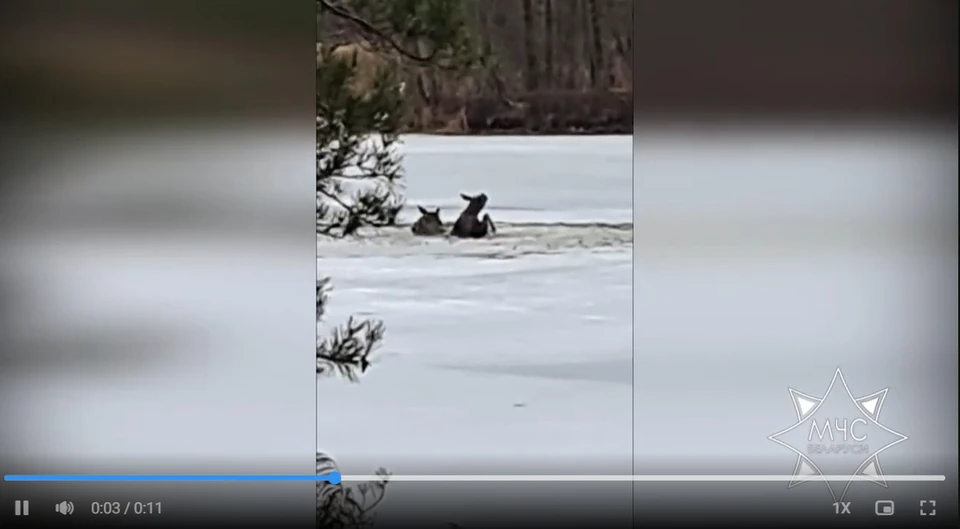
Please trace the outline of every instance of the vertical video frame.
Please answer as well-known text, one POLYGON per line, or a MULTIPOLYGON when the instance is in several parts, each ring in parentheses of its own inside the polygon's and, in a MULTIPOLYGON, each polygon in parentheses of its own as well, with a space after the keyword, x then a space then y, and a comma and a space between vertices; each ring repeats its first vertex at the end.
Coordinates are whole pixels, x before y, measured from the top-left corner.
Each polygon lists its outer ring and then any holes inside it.
POLYGON ((550 476, 586 474, 632 474, 632 345, 632 83, 631 2, 478 0, 415 2, 341 2, 317 1, 317 474, 338 476, 317 486, 320 525, 363 524, 376 518, 380 526, 435 523, 475 527, 534 514, 579 524, 603 509, 608 517, 630 518, 631 483, 551 483, 550 476), (510 476, 546 476, 537 484, 510 476))

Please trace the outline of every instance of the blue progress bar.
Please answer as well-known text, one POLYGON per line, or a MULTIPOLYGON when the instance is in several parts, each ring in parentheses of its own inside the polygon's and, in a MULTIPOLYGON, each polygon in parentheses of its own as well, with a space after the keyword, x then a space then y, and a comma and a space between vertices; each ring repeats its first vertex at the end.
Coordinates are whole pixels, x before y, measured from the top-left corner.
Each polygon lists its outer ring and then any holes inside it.
POLYGON ((338 471, 323 475, 4 475, 4 481, 15 482, 288 482, 295 481, 326 482, 338 485, 341 481, 341 475, 338 471))

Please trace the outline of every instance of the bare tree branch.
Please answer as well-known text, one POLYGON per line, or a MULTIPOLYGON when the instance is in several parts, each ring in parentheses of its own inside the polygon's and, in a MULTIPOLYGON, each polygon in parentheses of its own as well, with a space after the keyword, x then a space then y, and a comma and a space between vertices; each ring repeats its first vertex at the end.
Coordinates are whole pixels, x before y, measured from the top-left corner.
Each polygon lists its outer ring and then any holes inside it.
POLYGON ((429 64, 435 59, 439 51, 439 47, 434 47, 430 54, 423 56, 419 55, 414 52, 407 49, 392 38, 361 17, 340 6, 336 6, 327 0, 316 0, 320 5, 335 15, 348 20, 355 24, 369 36, 371 36, 388 46, 406 58, 419 63, 429 64))

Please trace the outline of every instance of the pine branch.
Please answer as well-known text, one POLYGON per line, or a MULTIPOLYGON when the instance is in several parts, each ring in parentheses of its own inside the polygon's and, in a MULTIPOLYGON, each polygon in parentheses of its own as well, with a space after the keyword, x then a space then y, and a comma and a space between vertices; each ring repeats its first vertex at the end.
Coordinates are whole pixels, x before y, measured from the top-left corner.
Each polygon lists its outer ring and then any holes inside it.
MULTIPOLYGON (((367 527, 373 525, 374 519, 373 512, 385 496, 385 492, 390 475, 384 468, 379 468, 374 474, 382 478, 372 482, 347 485, 340 483, 335 485, 327 482, 319 482, 317 486, 318 528, 344 528, 367 527)), ((317 475, 340 471, 337 465, 331 456, 324 453, 317 453, 317 475)))
MULTIPOLYGON (((317 359, 317 374, 342 376, 351 382, 357 382, 360 374, 364 374, 371 364, 370 357, 385 335, 385 326, 382 321, 373 319, 358 319, 352 316, 345 323, 335 328, 328 338, 318 342, 316 351, 317 359)), ((325 277, 316 282, 316 315, 319 324, 325 315, 331 284, 330 277, 325 277)))
POLYGON ((352 234, 362 226, 380 227, 393 225, 405 202, 398 188, 403 177, 402 156, 396 148, 403 111, 403 100, 395 70, 380 69, 372 79, 364 79, 359 68, 357 54, 344 56, 328 52, 321 52, 317 75, 317 234, 344 237, 352 234), (357 83, 362 82, 369 89, 359 90, 357 83), (374 136, 373 141, 368 136, 371 132, 374 136))
POLYGON ((326 305, 328 301, 329 292, 331 289, 331 281, 328 276, 317 281, 316 288, 316 319, 318 323, 323 320, 326 310, 326 305))
POLYGON ((369 357, 382 339, 386 328, 381 320, 359 320, 351 316, 346 323, 334 329, 329 337, 317 345, 317 373, 327 375, 337 374, 346 378, 352 382, 358 381, 359 374, 365 373, 371 364, 369 357))

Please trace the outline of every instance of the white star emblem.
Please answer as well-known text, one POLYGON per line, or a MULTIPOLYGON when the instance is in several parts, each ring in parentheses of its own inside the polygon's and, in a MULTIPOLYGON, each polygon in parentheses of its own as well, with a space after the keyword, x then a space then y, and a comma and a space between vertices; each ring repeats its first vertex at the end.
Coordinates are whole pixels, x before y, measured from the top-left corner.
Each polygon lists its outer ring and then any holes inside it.
POLYGON ((797 454, 797 461, 789 489, 810 480, 823 479, 835 503, 841 501, 854 480, 860 478, 887 488, 879 461, 880 453, 909 438, 881 424, 878 419, 889 387, 863 397, 854 397, 839 367, 825 393, 819 398, 788 388, 797 414, 797 422, 788 428, 767 438, 797 454), (851 467, 855 469, 839 496, 836 495, 830 481, 822 477, 828 474, 845 476, 851 467), (828 465, 847 469, 841 472, 824 472, 822 468, 828 465), (825 435, 829 437, 829 443, 837 443, 836 432, 842 432, 840 444, 823 444, 825 435), (807 442, 807 454, 794 446, 807 442), (832 392, 839 381, 843 391, 832 392))

